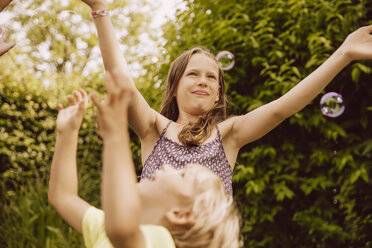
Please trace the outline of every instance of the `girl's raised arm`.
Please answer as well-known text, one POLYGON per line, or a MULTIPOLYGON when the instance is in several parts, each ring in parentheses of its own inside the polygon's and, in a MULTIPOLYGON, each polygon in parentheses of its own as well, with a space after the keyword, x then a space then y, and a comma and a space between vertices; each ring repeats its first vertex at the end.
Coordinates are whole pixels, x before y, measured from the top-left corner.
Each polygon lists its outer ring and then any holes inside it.
POLYGON ((236 148, 240 148, 250 142, 258 139, 270 131, 285 119, 298 112, 303 108, 320 93, 339 72, 353 60, 359 60, 372 59, 372 37, 370 34, 372 31, 372 25, 362 27, 350 34, 339 48, 320 66, 283 96, 276 100, 260 107, 250 112, 245 115, 233 118, 233 127, 231 132, 236 148), (249 122, 249 128, 246 127, 249 122))
MULTIPOLYGON (((141 139, 146 135, 147 131, 155 125, 155 120, 157 112, 152 109, 137 89, 131 76, 125 59, 120 49, 119 44, 116 38, 113 26, 109 15, 98 14, 94 19, 97 30, 100 48, 105 69, 108 72, 112 72, 114 68, 118 69, 118 67, 125 76, 121 81, 121 83, 133 88, 135 92, 135 95, 132 99, 129 109, 129 124, 141 139)), ((81 0, 84 2, 90 7, 93 12, 99 13, 100 11, 108 9, 106 2, 103 0, 81 0)))

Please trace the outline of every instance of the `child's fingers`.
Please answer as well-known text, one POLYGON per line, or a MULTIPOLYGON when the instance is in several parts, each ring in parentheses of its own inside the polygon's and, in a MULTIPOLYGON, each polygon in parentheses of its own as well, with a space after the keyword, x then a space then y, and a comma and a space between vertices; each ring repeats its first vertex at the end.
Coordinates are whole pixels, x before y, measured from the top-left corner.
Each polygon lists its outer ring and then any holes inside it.
POLYGON ((69 104, 70 105, 75 105, 75 102, 71 95, 69 95, 67 96, 67 100, 69 104))
POLYGON ((83 98, 86 98, 87 96, 87 94, 85 90, 81 88, 79 91, 83 98))
POLYGON ((74 89, 73 94, 75 98, 77 103, 81 101, 82 100, 82 96, 80 92, 80 91, 75 90, 74 89))
POLYGON ((63 108, 63 106, 60 102, 57 106, 58 111, 61 111, 63 108))
POLYGON ((85 102, 84 101, 80 101, 78 104, 78 111, 77 109, 78 114, 82 114, 84 112, 85 106, 85 102))
POLYGON ((88 103, 88 95, 84 89, 80 89, 79 91, 81 95, 84 102, 84 106, 86 106, 88 103))

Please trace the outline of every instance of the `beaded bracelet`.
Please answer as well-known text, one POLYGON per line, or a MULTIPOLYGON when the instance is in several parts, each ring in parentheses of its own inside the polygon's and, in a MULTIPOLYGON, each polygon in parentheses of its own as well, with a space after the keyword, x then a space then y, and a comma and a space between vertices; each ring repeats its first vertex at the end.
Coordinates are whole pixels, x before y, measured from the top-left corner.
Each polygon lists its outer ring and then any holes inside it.
POLYGON ((93 18, 101 17, 106 16, 108 16, 110 13, 109 9, 103 9, 105 10, 100 10, 92 11, 91 14, 93 18))

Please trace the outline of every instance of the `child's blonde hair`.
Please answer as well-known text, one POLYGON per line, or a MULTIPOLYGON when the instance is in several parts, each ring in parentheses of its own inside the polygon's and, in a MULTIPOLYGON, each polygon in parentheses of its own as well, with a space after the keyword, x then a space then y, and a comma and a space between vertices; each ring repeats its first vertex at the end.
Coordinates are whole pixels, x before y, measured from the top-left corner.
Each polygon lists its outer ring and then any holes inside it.
POLYGON ((240 216, 231 195, 227 194, 225 187, 221 180, 217 175, 207 168, 201 165, 188 165, 186 169, 195 170, 195 183, 195 194, 191 204, 193 219, 191 224, 174 228, 170 231, 177 247, 182 248, 210 247, 211 248, 229 248, 242 247, 242 241, 240 235, 240 216))

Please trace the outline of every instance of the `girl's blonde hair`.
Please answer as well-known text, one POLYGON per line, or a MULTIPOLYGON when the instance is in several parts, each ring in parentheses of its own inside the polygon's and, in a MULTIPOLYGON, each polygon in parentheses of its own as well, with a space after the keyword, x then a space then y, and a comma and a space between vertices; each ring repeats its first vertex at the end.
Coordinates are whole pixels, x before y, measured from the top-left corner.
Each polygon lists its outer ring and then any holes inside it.
POLYGON ((191 204, 193 219, 191 224, 184 226, 177 226, 170 231, 177 247, 180 248, 233 248, 242 247, 243 243, 240 234, 240 216, 232 196, 226 193, 225 187, 221 180, 217 175, 207 168, 201 165, 187 165, 188 169, 195 170, 194 176, 195 194, 191 204))
MULTIPOLYGON (((183 145, 190 147, 202 144, 211 134, 214 127, 217 123, 226 119, 226 106, 225 85, 222 71, 220 68, 218 74, 219 90, 219 100, 214 106, 204 117, 200 118, 198 122, 186 125, 183 128, 179 134, 178 138, 183 145)), ((166 90, 163 98, 162 107, 160 113, 169 119, 175 121, 177 121, 179 113, 178 107, 175 95, 179 82, 193 54, 203 54, 215 60, 216 64, 218 63, 214 55, 207 50, 199 47, 197 47, 183 53, 172 62, 166 81, 166 90)))

